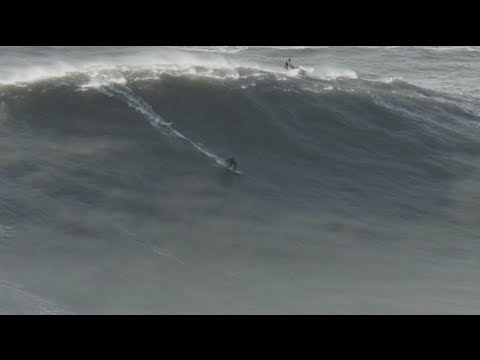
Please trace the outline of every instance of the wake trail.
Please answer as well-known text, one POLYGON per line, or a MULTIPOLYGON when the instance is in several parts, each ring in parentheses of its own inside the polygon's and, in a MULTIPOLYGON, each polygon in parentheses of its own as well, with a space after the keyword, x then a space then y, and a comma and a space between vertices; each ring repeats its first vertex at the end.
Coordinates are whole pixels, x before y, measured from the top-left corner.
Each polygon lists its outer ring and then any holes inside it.
MULTIPOLYGON (((103 92, 110 96, 112 96, 123 101, 129 106, 144 116, 150 123, 154 127, 161 131, 164 135, 176 137, 181 139, 193 146, 197 150, 216 162, 219 165, 226 167, 228 166, 224 159, 197 143, 187 137, 172 127, 172 123, 165 120, 162 116, 155 112, 149 104, 139 96, 133 93, 133 91, 125 85, 116 83, 117 84, 103 85, 101 88, 103 92)), ((250 178, 260 183, 264 183, 264 181, 254 176, 241 172, 245 177, 250 178)))
POLYGON ((190 139, 172 127, 172 123, 167 121, 161 116, 153 110, 151 106, 139 96, 135 95, 131 89, 124 85, 114 84, 116 85, 104 86, 103 88, 104 92, 125 102, 129 106, 144 116, 150 123, 154 127, 160 130, 164 134, 168 136, 173 136, 181 139, 193 146, 197 150, 213 160, 218 164, 223 166, 227 166, 226 162, 220 157, 199 144, 190 139))

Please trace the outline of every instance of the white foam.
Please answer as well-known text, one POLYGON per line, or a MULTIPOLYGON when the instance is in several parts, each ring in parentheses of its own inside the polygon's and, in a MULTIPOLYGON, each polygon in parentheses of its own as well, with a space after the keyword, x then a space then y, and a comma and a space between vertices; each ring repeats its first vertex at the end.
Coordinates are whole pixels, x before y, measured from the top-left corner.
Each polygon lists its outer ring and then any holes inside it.
POLYGON ((385 83, 389 84, 399 81, 403 81, 405 80, 401 77, 390 77, 386 78, 380 79, 380 81, 385 83))
POLYGON ((119 73, 111 73, 109 74, 97 72, 93 72, 90 76, 90 81, 87 83, 80 86, 81 89, 95 88, 99 88, 107 85, 116 84, 126 84, 127 80, 119 73))
POLYGON ((264 48, 280 50, 297 50, 316 49, 320 49, 329 48, 329 46, 253 46, 250 48, 264 48))
POLYGON ((320 68, 314 70, 316 71, 313 73, 313 77, 325 80, 348 79, 358 79, 357 75, 355 71, 350 69, 343 69, 328 67, 324 67, 320 68))
POLYGON ((181 50, 190 51, 204 52, 211 53, 219 53, 234 54, 239 52, 242 51, 248 50, 249 47, 245 46, 241 47, 232 46, 228 46, 206 47, 202 47, 198 46, 200 47, 174 47, 181 50))
POLYGON ((382 49, 395 49, 400 47, 402 46, 355 46, 356 48, 369 49, 375 49, 373 50, 382 49))
POLYGON ((149 120, 152 125, 156 127, 161 126, 166 126, 168 127, 172 124, 168 122, 161 116, 154 111, 149 104, 139 97, 135 96, 127 86, 119 87, 111 87, 111 82, 106 84, 101 85, 107 93, 109 93, 114 96, 116 96, 125 101, 127 105, 131 107, 143 115, 149 120))
POLYGON ((10 68, 8 72, 4 70, 1 72, 0 81, 1 84, 9 85, 19 83, 28 83, 51 78, 62 77, 77 70, 75 67, 64 62, 58 62, 54 64, 45 66, 38 65, 34 65, 27 67, 16 67, 10 68))
MULTIPOLYGON (((89 74, 91 78, 90 82, 83 85, 83 89, 91 87, 101 87, 107 82, 116 82, 125 84, 124 78, 111 73, 124 73, 125 78, 134 71, 135 80, 157 78, 163 74, 210 78, 220 80, 235 80, 247 77, 259 77, 271 74, 282 77, 316 76, 329 79, 340 77, 357 78, 354 70, 344 70, 332 69, 328 71, 300 64, 300 69, 286 72, 281 61, 277 63, 265 62, 238 56, 230 56, 231 53, 245 48, 239 47, 221 47, 199 51, 189 51, 176 47, 149 47, 139 49, 134 52, 130 49, 101 48, 97 51, 89 50, 82 52, 82 48, 74 49, 60 53, 56 52, 42 57, 33 58, 19 65, 4 66, 0 71, 0 84, 15 84, 32 82, 54 77, 61 77, 72 73, 89 74), (107 80, 101 77, 106 76, 107 80)), ((286 49, 309 48, 307 47, 280 47, 286 49)))
POLYGON ((147 69, 180 70, 194 67, 217 68, 235 68, 236 66, 229 63, 223 56, 213 53, 194 53, 163 47, 149 47, 133 52, 129 49, 121 53, 109 54, 113 50, 109 48, 103 49, 104 53, 98 53, 90 51, 81 52, 81 48, 75 50, 78 54, 67 52, 63 54, 53 53, 42 57, 38 56, 29 58, 22 62, 3 61, 0 71, 0 83, 8 85, 35 81, 64 76, 71 73, 93 73, 102 71, 113 70, 127 71, 133 69, 147 69))
POLYGON ((453 51, 464 50, 469 51, 480 52, 480 47, 466 46, 449 46, 433 47, 423 46, 419 46, 415 48, 418 48, 433 51, 453 51))

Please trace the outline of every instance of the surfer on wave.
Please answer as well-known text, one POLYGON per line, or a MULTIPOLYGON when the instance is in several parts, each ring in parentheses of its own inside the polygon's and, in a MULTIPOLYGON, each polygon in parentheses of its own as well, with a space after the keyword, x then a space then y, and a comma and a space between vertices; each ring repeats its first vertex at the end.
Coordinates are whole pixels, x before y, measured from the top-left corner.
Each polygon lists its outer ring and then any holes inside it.
POLYGON ((237 163, 235 159, 236 158, 231 157, 226 160, 227 166, 228 169, 235 172, 237 168, 237 163))
POLYGON ((287 70, 291 69, 295 69, 298 67, 293 66, 291 63, 291 59, 289 58, 285 63, 284 69, 285 68, 287 70))

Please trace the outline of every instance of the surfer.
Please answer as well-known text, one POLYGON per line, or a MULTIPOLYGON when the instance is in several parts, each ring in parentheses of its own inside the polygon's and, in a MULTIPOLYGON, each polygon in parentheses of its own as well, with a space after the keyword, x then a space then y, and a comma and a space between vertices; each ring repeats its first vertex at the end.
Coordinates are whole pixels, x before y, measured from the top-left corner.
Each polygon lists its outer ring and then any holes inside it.
POLYGON ((291 65, 291 59, 289 58, 285 63, 285 69, 289 70, 288 69, 290 68, 291 69, 295 68, 291 65))
POLYGON ((236 160, 232 157, 231 157, 226 160, 228 170, 236 171, 237 165, 237 164, 236 160))

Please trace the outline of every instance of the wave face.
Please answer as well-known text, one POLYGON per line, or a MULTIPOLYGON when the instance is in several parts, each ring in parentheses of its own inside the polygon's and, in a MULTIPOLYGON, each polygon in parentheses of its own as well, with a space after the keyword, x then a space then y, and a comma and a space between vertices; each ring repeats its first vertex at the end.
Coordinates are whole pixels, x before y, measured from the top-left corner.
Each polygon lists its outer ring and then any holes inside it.
POLYGON ((427 48, 238 47, 98 48, 3 48, 0 57, 0 281, 1 313, 347 313, 478 312, 478 241, 479 156, 479 101, 471 77, 462 77, 477 50, 473 47, 427 48), (432 62, 432 56, 437 61, 430 80, 413 75, 432 62), (235 156, 242 174, 226 172, 225 158, 235 156), (282 68, 285 55, 300 67, 291 72, 282 68), (399 70, 408 59, 409 72, 399 70))

